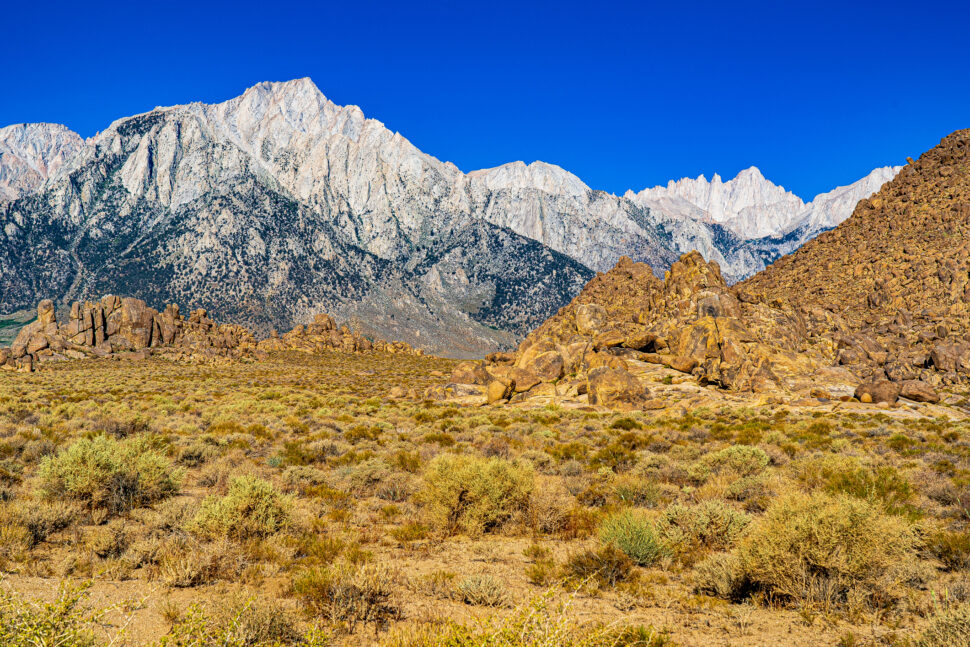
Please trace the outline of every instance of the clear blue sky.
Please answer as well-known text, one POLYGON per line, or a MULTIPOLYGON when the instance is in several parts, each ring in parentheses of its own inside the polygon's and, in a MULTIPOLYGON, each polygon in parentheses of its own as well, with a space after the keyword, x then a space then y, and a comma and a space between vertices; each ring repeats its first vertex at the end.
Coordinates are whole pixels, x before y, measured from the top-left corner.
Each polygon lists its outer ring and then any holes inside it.
POLYGON ((194 2, 56 3, 33 0, 3 6, 0 125, 30 121, 61 122, 88 137, 117 118, 163 105, 231 99, 256 82, 309 76, 337 104, 356 104, 428 153, 469 170, 517 160, 545 160, 573 171, 592 187, 620 193, 681 177, 718 172, 726 178, 751 165, 804 198, 854 180, 876 166, 900 163, 930 147, 954 129, 970 127, 970 2, 661 2, 366 2, 194 2))

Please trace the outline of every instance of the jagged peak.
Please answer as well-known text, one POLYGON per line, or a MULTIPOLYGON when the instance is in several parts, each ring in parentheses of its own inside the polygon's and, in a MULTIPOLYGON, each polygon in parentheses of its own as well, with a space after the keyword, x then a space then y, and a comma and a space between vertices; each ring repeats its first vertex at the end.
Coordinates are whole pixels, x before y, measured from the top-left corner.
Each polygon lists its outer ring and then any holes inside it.
POLYGON ((467 174, 470 179, 484 182, 490 190, 527 187, 534 188, 549 192, 565 192, 571 195, 584 195, 591 190, 579 177, 556 165, 540 161, 535 161, 529 164, 522 161, 515 161, 491 168, 472 171, 467 174))

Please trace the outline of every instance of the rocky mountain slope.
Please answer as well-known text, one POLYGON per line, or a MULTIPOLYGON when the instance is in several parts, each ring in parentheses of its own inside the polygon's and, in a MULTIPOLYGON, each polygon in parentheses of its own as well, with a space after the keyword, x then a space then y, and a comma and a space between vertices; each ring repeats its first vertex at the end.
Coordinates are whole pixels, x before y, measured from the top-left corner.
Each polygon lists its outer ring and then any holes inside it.
MULTIPOLYGON (((235 99, 212 105, 198 103, 155 110, 118 121, 85 143, 65 129, 43 125, 5 128, 18 153, 4 156, 8 193, 0 204, 0 303, 4 313, 30 307, 48 296, 62 304, 111 292, 135 296, 156 305, 176 301, 265 333, 308 321, 314 312, 330 311, 371 334, 454 355, 474 355, 512 344, 575 295, 595 271, 605 271, 624 254, 662 274, 681 253, 692 249, 719 263, 729 283, 760 269, 796 238, 748 240, 713 219, 695 218, 589 188, 580 179, 555 165, 515 163, 468 173, 426 154, 355 107, 331 103, 308 78, 284 83, 261 83, 235 99)), ((773 200, 782 192, 766 189, 758 199, 773 200)), ((800 200, 783 198, 794 209, 800 200)))
POLYGON ((362 116, 358 108, 333 106, 308 81, 285 84, 264 84, 225 104, 177 106, 121 120, 87 142, 71 163, 51 176, 40 191, 0 205, 0 227, 6 240, 0 251, 0 303, 11 310, 53 295, 63 302, 108 293, 128 294, 156 304, 177 300, 192 309, 209 306, 218 317, 268 332, 270 327, 287 329, 326 309, 369 333, 452 354, 477 354, 509 343, 562 304, 592 275, 586 267, 538 243, 450 205, 449 196, 435 192, 444 174, 461 175, 457 170, 421 154, 407 141, 362 116))
POLYGON ((951 382, 970 374, 970 130, 960 130, 946 137, 940 144, 906 166, 872 198, 859 202, 852 217, 738 286, 740 293, 764 303, 784 298, 799 308, 819 308, 838 316, 851 336, 838 337, 823 328, 816 331, 819 336, 830 334, 838 341, 838 361, 848 365, 876 362, 892 378, 914 374, 930 366, 951 382), (856 344, 856 336, 871 340, 856 344))
POLYGON ((0 201, 14 199, 37 190, 50 175, 54 173, 77 153, 84 143, 80 136, 62 125, 42 123, 33 123, 8 126, 0 129, 0 201))

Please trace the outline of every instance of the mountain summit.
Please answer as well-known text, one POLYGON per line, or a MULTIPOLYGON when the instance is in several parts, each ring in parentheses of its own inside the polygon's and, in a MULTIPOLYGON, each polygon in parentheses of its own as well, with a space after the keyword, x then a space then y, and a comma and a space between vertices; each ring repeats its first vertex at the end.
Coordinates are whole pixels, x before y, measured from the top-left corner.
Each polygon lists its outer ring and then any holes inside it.
POLYGON ((798 196, 767 180, 757 167, 753 166, 740 172, 734 179, 724 182, 716 173, 710 182, 702 175, 695 179, 685 178, 635 194, 628 192, 627 197, 637 203, 672 216, 720 225, 745 240, 764 238, 782 238, 798 230, 797 238, 799 243, 822 231, 838 224, 848 216, 858 201, 870 196, 897 173, 901 167, 881 167, 854 183, 817 196, 812 202, 804 203, 798 196))

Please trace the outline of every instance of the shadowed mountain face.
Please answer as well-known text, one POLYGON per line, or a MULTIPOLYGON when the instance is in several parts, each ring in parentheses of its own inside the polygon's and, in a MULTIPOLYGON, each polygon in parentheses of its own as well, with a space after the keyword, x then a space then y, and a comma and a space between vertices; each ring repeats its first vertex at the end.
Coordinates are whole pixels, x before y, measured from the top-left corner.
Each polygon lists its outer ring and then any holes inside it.
POLYGON ((226 103, 177 106, 122 119, 86 142, 63 127, 38 124, 6 128, 0 152, 0 175, 7 187, 0 201, 0 313, 29 308, 45 297, 62 303, 111 292, 143 298, 155 306, 173 300, 188 308, 207 307, 217 318, 246 325, 264 333, 308 321, 315 312, 328 311, 369 333, 449 355, 474 355, 509 346, 575 296, 594 272, 609 269, 624 254, 662 274, 683 252, 694 250, 719 263, 728 282, 750 274, 820 229, 811 224, 777 238, 748 238, 805 221, 788 213, 806 205, 751 171, 727 191, 689 187, 666 202, 594 191, 564 169, 548 164, 518 162, 467 174, 424 153, 353 106, 337 106, 324 97, 308 78, 284 83, 262 83, 226 103), (700 216, 684 206, 691 199, 702 205, 700 216))

